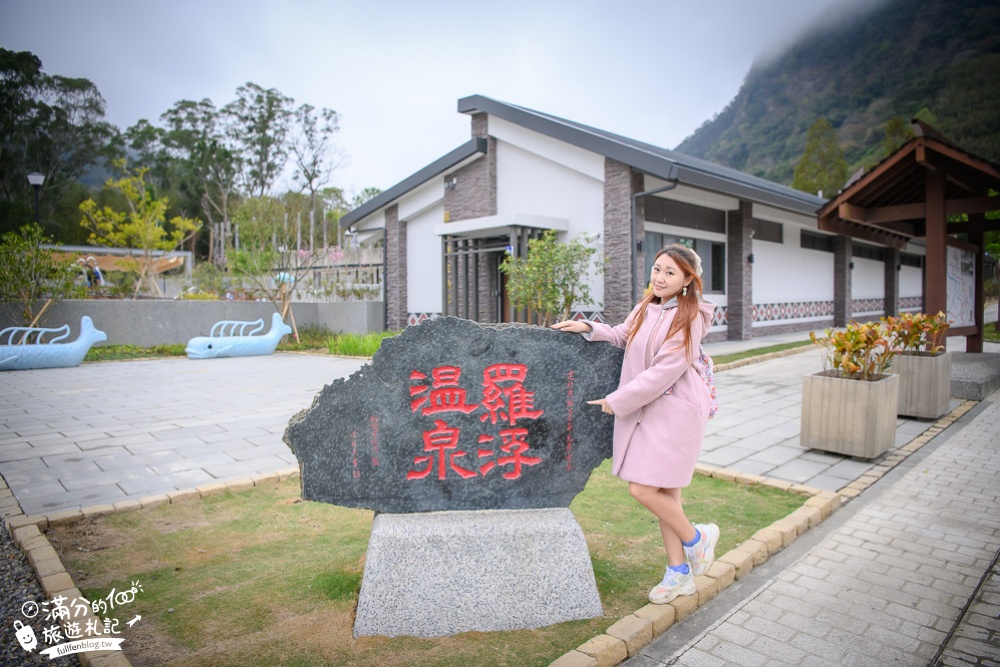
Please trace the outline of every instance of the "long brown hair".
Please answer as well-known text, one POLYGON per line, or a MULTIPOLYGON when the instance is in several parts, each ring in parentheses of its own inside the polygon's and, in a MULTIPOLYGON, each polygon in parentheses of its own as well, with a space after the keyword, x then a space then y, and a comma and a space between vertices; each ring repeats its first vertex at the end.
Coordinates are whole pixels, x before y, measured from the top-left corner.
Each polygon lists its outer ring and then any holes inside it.
MULTIPOLYGON (((685 278, 691 278, 686 295, 680 292, 676 295, 678 311, 673 320, 667 334, 668 339, 678 331, 683 333, 683 344, 687 357, 693 361, 693 344, 691 338, 691 328, 694 318, 698 317, 703 285, 699 272, 700 260, 694 251, 680 244, 670 244, 659 251, 654 259, 654 264, 662 255, 667 254, 684 274, 685 278)), ((652 303, 660 303, 660 299, 651 291, 641 301, 635 317, 630 326, 626 343, 629 345, 643 323, 647 306, 652 303)))

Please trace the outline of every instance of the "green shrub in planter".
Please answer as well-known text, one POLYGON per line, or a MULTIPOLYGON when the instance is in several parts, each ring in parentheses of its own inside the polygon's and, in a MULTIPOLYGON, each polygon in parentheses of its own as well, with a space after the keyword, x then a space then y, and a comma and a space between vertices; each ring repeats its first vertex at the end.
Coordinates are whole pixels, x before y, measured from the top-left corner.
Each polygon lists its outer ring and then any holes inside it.
POLYGON ((843 331, 827 330, 825 338, 818 338, 813 331, 809 337, 825 351, 824 370, 804 377, 800 442, 803 446, 864 459, 876 458, 894 444, 899 391, 899 376, 888 372, 892 359, 899 353, 892 332, 882 323, 852 323, 843 331))
POLYGON ((900 353, 893 362, 891 369, 900 376, 900 390, 898 414, 920 418, 935 419, 947 413, 950 405, 951 367, 951 355, 945 350, 944 341, 950 323, 943 311, 934 316, 920 313, 883 318, 883 322, 896 338, 900 353))

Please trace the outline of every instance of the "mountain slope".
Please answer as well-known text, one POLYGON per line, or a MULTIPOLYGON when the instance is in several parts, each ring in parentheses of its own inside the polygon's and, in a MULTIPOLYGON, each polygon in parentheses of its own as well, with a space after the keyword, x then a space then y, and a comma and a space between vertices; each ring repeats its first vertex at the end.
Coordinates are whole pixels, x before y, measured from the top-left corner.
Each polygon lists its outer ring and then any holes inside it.
POLYGON ((803 152, 806 131, 820 117, 826 117, 836 129, 851 172, 873 164, 885 155, 881 145, 886 122, 895 115, 908 120, 919 113, 954 143, 970 152, 1000 162, 1000 4, 994 0, 889 0, 859 17, 827 27, 820 26, 776 59, 752 66, 739 93, 724 110, 676 147, 677 151, 790 185, 795 164, 803 152))

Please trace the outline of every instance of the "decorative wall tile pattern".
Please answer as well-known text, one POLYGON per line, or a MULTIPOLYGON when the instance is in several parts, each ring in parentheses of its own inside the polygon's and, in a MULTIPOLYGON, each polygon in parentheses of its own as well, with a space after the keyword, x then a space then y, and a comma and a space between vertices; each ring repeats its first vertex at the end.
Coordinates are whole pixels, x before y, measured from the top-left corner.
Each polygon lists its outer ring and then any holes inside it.
POLYGON ((834 316, 834 301, 810 301, 806 302, 772 303, 768 304, 753 304, 753 322, 760 322, 834 316))
POLYGON ((873 299, 866 299, 852 300, 852 315, 876 313, 885 313, 885 303, 883 298, 875 298, 873 299))
POLYGON ((440 318, 440 313, 419 313, 411 312, 408 316, 408 325, 417 325, 427 320, 440 318))

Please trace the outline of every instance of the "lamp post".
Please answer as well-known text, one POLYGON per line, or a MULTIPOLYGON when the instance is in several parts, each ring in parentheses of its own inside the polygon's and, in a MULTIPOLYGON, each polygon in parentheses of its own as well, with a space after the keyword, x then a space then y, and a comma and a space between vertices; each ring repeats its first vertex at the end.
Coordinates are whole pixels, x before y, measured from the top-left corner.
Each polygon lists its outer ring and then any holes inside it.
POLYGON ((39 221, 39 197, 40 189, 44 182, 45 176, 38 172, 32 172, 26 175, 29 183, 33 188, 35 192, 35 215, 34 220, 37 224, 39 221))

